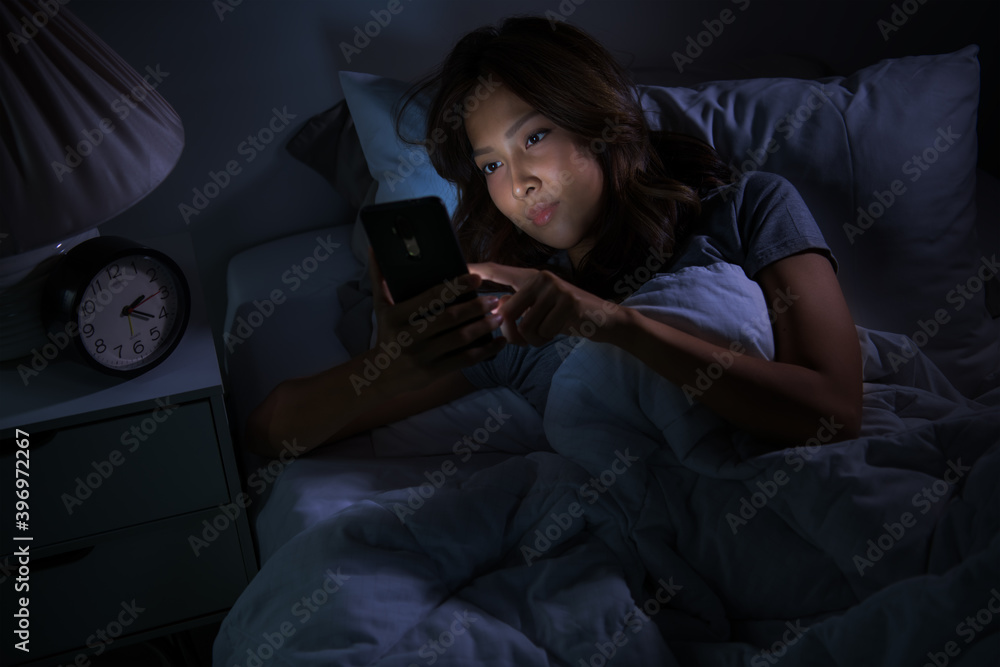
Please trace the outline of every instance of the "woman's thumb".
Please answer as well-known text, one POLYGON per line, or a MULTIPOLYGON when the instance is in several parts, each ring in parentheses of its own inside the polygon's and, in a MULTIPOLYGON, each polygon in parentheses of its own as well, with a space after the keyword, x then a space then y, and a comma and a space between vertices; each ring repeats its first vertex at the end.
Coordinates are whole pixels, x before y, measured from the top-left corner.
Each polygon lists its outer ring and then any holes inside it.
POLYGON ((369 245, 368 252, 368 269, 370 278, 372 283, 373 299, 374 305, 389 304, 394 303, 374 256, 373 248, 369 245))

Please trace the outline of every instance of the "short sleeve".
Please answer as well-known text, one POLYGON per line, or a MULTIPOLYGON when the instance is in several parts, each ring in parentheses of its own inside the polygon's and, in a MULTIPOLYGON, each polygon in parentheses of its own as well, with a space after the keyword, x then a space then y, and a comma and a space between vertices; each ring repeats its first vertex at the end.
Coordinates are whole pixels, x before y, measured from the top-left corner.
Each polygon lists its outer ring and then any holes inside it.
POLYGON ((753 172, 746 176, 744 185, 736 200, 737 221, 744 253, 743 269, 751 279, 760 269, 778 260, 806 250, 813 250, 827 256, 836 274, 839 266, 811 212, 799 193, 789 181, 780 175, 764 172, 753 172))
POLYGON ((746 173, 736 182, 716 189, 702 199, 702 213, 674 254, 669 267, 670 272, 693 266, 709 266, 720 261, 740 266, 751 280, 764 267, 778 260, 806 250, 815 251, 827 257, 836 273, 838 264, 811 212, 794 186, 782 176, 762 171, 746 173))

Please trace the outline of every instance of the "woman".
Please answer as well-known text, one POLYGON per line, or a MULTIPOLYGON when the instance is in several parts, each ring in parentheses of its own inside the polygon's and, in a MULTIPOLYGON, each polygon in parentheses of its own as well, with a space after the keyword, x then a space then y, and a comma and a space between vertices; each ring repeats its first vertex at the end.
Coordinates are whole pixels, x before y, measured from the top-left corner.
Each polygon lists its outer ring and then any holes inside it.
POLYGON ((379 340, 409 342, 373 384, 357 392, 351 382, 380 347, 322 373, 281 383, 251 415, 248 424, 249 447, 263 454, 275 454, 285 439, 307 449, 427 410, 485 386, 510 385, 543 412, 549 382, 560 360, 553 344, 564 335, 594 327, 593 340, 621 346, 674 384, 689 384, 726 349, 646 317, 619 303, 633 290, 638 267, 655 265, 659 272, 723 260, 742 265, 773 306, 774 362, 740 355, 699 399, 733 424, 778 445, 802 444, 828 419, 839 425, 834 440, 855 437, 861 425, 861 353, 853 322, 835 277, 835 260, 797 192, 781 177, 757 173, 734 185, 722 159, 704 142, 672 133, 649 133, 631 78, 596 40, 570 25, 527 17, 507 19, 499 29, 481 28, 462 38, 436 73, 414 89, 412 97, 432 90, 426 135, 432 162, 440 175, 458 185, 459 203, 454 219, 471 270, 458 289, 477 289, 486 280, 511 286, 516 293, 500 300, 488 295, 446 309, 442 315, 414 326, 410 315, 440 296, 438 287, 404 303, 394 304, 370 255, 379 340), (486 346, 458 351, 484 333, 502 332, 486 346), (491 83, 486 97, 474 93, 484 80, 491 83))

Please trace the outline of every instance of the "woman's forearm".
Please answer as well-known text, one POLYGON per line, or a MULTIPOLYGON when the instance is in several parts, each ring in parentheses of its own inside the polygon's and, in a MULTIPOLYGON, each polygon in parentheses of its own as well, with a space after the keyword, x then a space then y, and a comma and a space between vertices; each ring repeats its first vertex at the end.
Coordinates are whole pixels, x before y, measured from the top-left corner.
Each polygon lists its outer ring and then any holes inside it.
POLYGON ((799 446, 822 430, 826 433, 834 432, 833 441, 856 437, 860 427, 860 404, 855 399, 856 393, 839 386, 836 381, 820 372, 800 365, 761 359, 744 354, 738 341, 728 348, 713 344, 647 317, 633 309, 622 306, 618 316, 609 320, 610 326, 600 328, 594 339, 616 345, 628 351, 662 376, 681 387, 690 400, 698 400, 738 427, 780 445, 799 446))
POLYGON ((374 352, 370 350, 349 361, 314 375, 286 380, 277 385, 249 416, 246 431, 246 448, 264 456, 276 456, 284 447, 292 447, 295 453, 304 453, 330 440, 358 415, 398 392, 391 377, 378 371, 378 367, 369 359, 374 352))

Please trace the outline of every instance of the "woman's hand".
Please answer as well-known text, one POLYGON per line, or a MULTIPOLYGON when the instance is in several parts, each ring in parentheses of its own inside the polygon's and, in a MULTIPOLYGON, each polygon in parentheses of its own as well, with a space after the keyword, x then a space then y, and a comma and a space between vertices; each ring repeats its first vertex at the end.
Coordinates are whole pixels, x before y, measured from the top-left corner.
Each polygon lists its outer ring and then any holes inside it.
POLYGON ((498 312, 503 316, 502 333, 513 344, 541 346, 560 334, 588 337, 596 341, 605 340, 613 328, 624 321, 627 309, 612 302, 605 300, 577 287, 546 270, 513 267, 490 262, 468 264, 470 273, 483 279, 513 287, 516 294, 503 297, 498 312), (523 315, 521 322, 516 321, 523 315))
POLYGON ((373 286, 373 307, 377 323, 378 341, 370 354, 387 355, 392 360, 382 372, 389 379, 392 393, 423 387, 451 371, 472 365, 495 355, 507 342, 501 337, 493 339, 486 345, 458 351, 481 336, 492 333, 502 321, 499 315, 491 314, 500 301, 495 297, 485 295, 456 305, 455 299, 464 293, 477 288, 482 282, 479 276, 465 275, 436 287, 399 304, 394 304, 372 252, 369 247, 369 271, 373 286))

